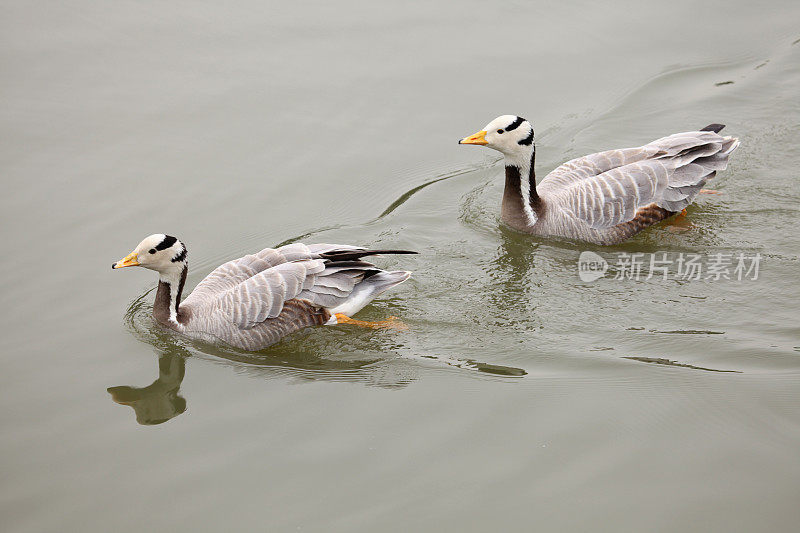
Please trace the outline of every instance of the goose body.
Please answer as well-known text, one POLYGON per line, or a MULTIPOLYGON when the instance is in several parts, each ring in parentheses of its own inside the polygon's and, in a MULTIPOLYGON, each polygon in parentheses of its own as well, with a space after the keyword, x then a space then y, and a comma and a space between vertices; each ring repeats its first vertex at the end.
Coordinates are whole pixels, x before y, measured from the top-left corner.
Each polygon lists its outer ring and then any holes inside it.
POLYGON ((609 150, 574 159, 556 168, 537 184, 534 170, 535 152, 533 127, 523 118, 505 114, 490 122, 482 131, 461 140, 460 144, 484 145, 504 153, 506 175, 501 214, 503 222, 514 229, 536 235, 573 239, 604 245, 620 243, 644 229, 683 210, 692 202, 708 179, 727 167, 728 157, 740 145, 737 138, 718 135, 724 125, 712 124, 701 130, 674 134, 635 148, 609 150))
POLYGON ((410 271, 383 271, 361 258, 372 255, 416 253, 402 250, 369 250, 358 246, 323 244, 307 245, 296 243, 274 249, 268 248, 223 264, 206 276, 185 299, 181 299, 188 271, 186 246, 174 237, 156 233, 144 239, 130 255, 112 265, 114 269, 130 266, 142 266, 159 272, 159 282, 152 314, 159 324, 193 338, 214 342, 220 341, 240 349, 254 351, 267 347, 289 334, 309 326, 337 323, 337 317, 355 314, 381 293, 409 278, 410 271))

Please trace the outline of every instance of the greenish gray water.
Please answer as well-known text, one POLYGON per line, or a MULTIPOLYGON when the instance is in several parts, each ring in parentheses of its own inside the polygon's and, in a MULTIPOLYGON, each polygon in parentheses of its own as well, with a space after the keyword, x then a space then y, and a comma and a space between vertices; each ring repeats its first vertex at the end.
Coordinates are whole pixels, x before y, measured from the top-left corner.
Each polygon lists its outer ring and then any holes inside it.
POLYGON ((273 531, 787 531, 800 521, 798 262, 800 3, 707 3, 498 3, 466 2, 273 4, 269 3, 127 2, 2 3, 0 114, 2 178, 2 373, 0 379, 0 516, 4 531, 268 530, 273 531), (189 247, 191 287, 220 262, 284 241, 337 242, 416 249, 420 256, 381 258, 381 266, 414 270, 414 278, 364 310, 358 318, 402 317, 408 331, 370 331, 341 327, 306 330, 257 355, 186 343, 154 328, 147 316, 156 277, 146 270, 113 271, 107 267, 154 231, 178 235, 189 247), (717 121, 743 141, 730 166, 709 185, 723 194, 701 196, 688 212, 688 232, 661 225, 616 248, 602 248, 526 237, 501 228, 498 219, 503 170, 495 153, 455 144, 498 114, 521 114, 536 127, 539 176, 572 156, 636 144, 717 121), (579 280, 576 260, 585 249, 611 260, 619 252, 762 254, 757 280, 579 280))

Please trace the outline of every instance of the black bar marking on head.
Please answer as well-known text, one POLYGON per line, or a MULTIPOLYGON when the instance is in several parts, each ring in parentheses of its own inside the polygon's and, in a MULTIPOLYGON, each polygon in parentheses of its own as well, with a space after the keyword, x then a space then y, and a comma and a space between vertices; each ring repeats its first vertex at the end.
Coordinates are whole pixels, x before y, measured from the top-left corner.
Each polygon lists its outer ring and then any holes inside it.
POLYGON ((155 248, 160 251, 168 248, 172 246, 177 240, 174 236, 165 235, 165 238, 155 248))
POLYGON ((533 141, 534 136, 534 132, 532 128, 530 133, 526 138, 519 141, 518 142, 519 145, 531 145, 533 141))
POLYGON ((515 129, 521 125, 525 120, 524 118, 517 116, 515 120, 510 125, 505 128, 506 131, 511 131, 515 129))
POLYGON ((187 251, 185 247, 183 247, 181 251, 175 256, 171 259, 171 262, 181 262, 185 260, 187 256, 187 251))

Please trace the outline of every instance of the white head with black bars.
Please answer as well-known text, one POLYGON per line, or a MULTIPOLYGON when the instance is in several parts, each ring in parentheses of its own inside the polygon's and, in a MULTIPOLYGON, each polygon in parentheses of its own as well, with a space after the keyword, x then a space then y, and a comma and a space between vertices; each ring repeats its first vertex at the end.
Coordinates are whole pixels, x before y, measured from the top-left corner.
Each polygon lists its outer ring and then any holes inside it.
POLYGON ((458 144, 468 144, 486 146, 504 154, 506 181, 506 192, 503 197, 503 216, 513 220, 512 224, 516 227, 524 227, 531 226, 537 222, 539 216, 534 208, 534 204, 538 203, 535 178, 534 161, 535 150, 533 129, 530 123, 523 118, 515 115, 502 115, 487 124, 483 130, 460 140, 458 144))
POLYGON ((481 131, 460 140, 458 144, 468 144, 486 146, 504 154, 506 159, 506 165, 516 166, 520 168, 529 168, 534 149, 534 131, 530 123, 523 118, 515 115, 502 115, 488 123, 481 131))
POLYGON ((188 271, 187 251, 185 245, 175 237, 163 234, 155 234, 147 237, 139 243, 135 249, 123 259, 112 264, 112 270, 132 266, 139 266, 159 272, 159 284, 153 311, 154 316, 160 321, 168 321, 179 326, 179 307, 181 295, 188 271))
POLYGON ((121 260, 112 264, 112 269, 134 266, 139 266, 160 272, 162 278, 171 278, 175 275, 180 275, 187 263, 187 251, 185 245, 175 237, 163 234, 153 234, 143 239, 130 254, 121 260))

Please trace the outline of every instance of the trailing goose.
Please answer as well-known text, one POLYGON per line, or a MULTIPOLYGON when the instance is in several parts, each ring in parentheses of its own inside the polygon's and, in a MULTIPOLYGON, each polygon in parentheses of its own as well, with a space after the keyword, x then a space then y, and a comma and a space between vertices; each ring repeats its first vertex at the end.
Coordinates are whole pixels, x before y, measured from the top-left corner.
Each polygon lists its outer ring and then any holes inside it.
POLYGON ((112 269, 134 266, 141 266, 159 272, 159 281, 152 314, 159 324, 188 336, 213 342, 220 341, 241 349, 253 351, 267 347, 288 334, 309 326, 347 322, 370 326, 380 324, 356 321, 350 318, 380 294, 410 278, 409 271, 384 271, 361 259, 366 256, 381 254, 412 254, 417 252, 398 250, 376 250, 346 245, 319 244, 307 245, 296 243, 274 249, 267 248, 257 253, 224 263, 206 276, 181 303, 181 297, 188 271, 187 250, 184 244, 173 236, 154 234, 146 238, 125 258, 112 264, 112 269))
POLYGON ((505 163, 505 189, 502 200, 501 217, 504 223, 517 230, 537 235, 569 238, 605 245, 619 243, 648 227, 683 210, 690 204, 709 178, 727 167, 728 157, 740 145, 737 138, 717 135, 724 125, 712 124, 700 130, 674 134, 651 142, 641 147, 605 151, 574 159, 554 169, 537 186, 534 169, 535 149, 533 128, 527 120, 515 115, 503 115, 490 122, 483 130, 461 140, 459 144, 484 145, 504 153, 505 163))

